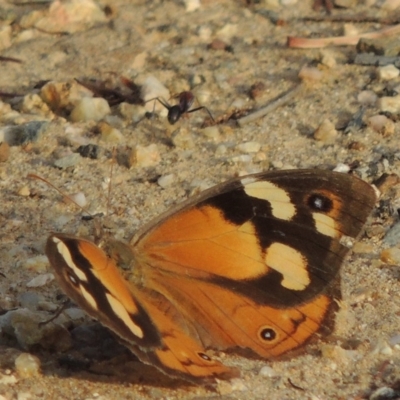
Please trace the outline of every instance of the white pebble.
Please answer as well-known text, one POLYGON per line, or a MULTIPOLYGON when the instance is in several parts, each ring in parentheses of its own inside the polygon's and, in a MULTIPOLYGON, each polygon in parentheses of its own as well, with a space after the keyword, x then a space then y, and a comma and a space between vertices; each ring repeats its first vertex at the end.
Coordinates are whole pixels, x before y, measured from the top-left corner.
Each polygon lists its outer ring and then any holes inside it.
POLYGON ((307 81, 318 81, 322 79, 323 77, 323 72, 318 69, 314 67, 303 66, 300 71, 298 75, 300 79, 307 81))
POLYGON ((203 129, 201 132, 205 137, 212 140, 217 141, 220 139, 220 135, 219 128, 216 126, 211 126, 203 129))
POLYGON ((338 163, 334 169, 332 170, 336 172, 347 173, 350 171, 350 168, 348 164, 340 163, 338 163))
POLYGON ((261 376, 271 378, 277 376, 277 372, 271 367, 269 366, 265 366, 260 369, 259 374, 261 376))
POLYGON ((400 113, 400 95, 396 95, 398 96, 389 97, 385 97, 387 96, 381 97, 378 101, 378 106, 381 111, 388 112, 395 114, 400 113))
POLYGON ((15 367, 16 371, 20 376, 25 377, 29 377, 36 376, 40 375, 41 365, 39 358, 31 354, 27 353, 21 353, 15 360, 15 367))
POLYGON ((378 67, 377 71, 377 75, 380 80, 386 81, 394 79, 398 77, 400 73, 400 70, 393 65, 394 64, 390 64, 382 67, 378 67))
POLYGON ((70 117, 72 122, 94 121, 98 121, 102 119, 107 115, 110 114, 111 110, 106 99, 101 98, 84 97, 78 102, 72 111, 70 117))
POLYGON ((46 273, 37 276, 29 281, 26 286, 32 288, 41 287, 45 285, 49 282, 53 280, 54 280, 54 275, 51 273, 46 273))
POLYGON ((82 192, 79 192, 69 195, 70 199, 74 202, 79 206, 81 207, 85 207, 87 204, 87 200, 85 194, 82 192))
POLYGON ((163 188, 166 188, 170 186, 174 183, 175 178, 174 174, 168 174, 160 177, 157 181, 158 185, 163 188))
POLYGON ((29 196, 30 194, 30 190, 28 186, 26 185, 25 185, 18 190, 18 195, 25 197, 29 196))
POLYGON ((238 150, 245 153, 255 153, 259 151, 261 147, 261 144, 257 142, 248 142, 240 144, 237 147, 238 150))
POLYGON ((148 101, 154 99, 159 98, 167 102, 170 97, 170 92, 157 78, 153 76, 148 76, 145 80, 142 85, 141 90, 141 99, 145 102, 149 102, 145 104, 145 108, 149 111, 153 111, 154 107, 158 112, 163 111, 163 115, 166 116, 169 111, 164 107, 157 101, 154 103, 148 101))
POLYGON ((232 161, 235 163, 245 163, 243 164, 250 163, 252 161, 252 157, 250 155, 244 154, 242 155, 240 155, 232 157, 232 161))
POLYGON ((196 10, 200 8, 201 6, 200 0, 184 0, 186 12, 191 12, 196 10))

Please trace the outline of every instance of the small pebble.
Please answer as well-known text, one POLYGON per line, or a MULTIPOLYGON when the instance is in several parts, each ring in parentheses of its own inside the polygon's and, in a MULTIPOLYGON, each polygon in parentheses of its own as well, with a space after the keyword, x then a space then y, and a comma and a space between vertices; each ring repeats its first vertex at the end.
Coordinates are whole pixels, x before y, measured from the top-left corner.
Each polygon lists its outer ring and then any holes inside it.
POLYGON ((363 90, 357 95, 357 99, 359 103, 363 105, 370 106, 375 105, 378 98, 378 97, 374 91, 370 90, 363 90))
POLYGON ((232 162, 237 163, 242 163, 246 164, 251 162, 252 161, 252 157, 250 155, 244 154, 242 155, 235 156, 231 158, 232 162))
POLYGON ((39 255, 27 259, 23 262, 22 266, 28 270, 33 271, 38 273, 42 273, 47 271, 49 263, 47 257, 43 255, 39 255))
POLYGON ((314 133, 314 139, 321 142, 325 144, 331 144, 335 142, 338 136, 338 132, 336 130, 334 125, 330 120, 326 119, 320 124, 320 125, 314 133))
POLYGON ((347 164, 342 163, 338 163, 333 170, 334 171, 336 172, 347 173, 350 171, 350 166, 347 164))
POLYGON ((102 98, 85 97, 78 101, 71 113, 70 116, 71 121, 75 122, 94 121, 98 121, 102 119, 111 112, 110 106, 106 100, 102 98))
POLYGON ((186 12, 191 12, 196 10, 200 8, 201 6, 200 0, 184 0, 184 1, 186 12))
POLYGON ((398 96, 389 97, 385 96, 380 98, 378 101, 378 106, 381 111, 385 112, 389 112, 393 114, 397 114, 400 113, 400 95, 396 95, 398 96))
POLYGON ((353 246, 352 248, 352 252, 356 254, 370 254, 372 253, 374 249, 372 245, 368 243, 359 241, 357 241, 353 246))
POLYGON ((170 92, 157 78, 153 76, 148 76, 142 85, 141 90, 141 99, 146 103, 145 106, 146 110, 153 112, 154 107, 157 112, 163 116, 167 116, 168 110, 161 104, 157 101, 154 103, 149 101, 157 98, 161 98, 162 100, 167 101, 170 97, 170 92))
POLYGON ((395 125, 393 121, 385 116, 386 115, 378 115, 380 114, 372 116, 368 119, 368 123, 371 128, 376 132, 380 133, 381 134, 385 137, 389 136, 393 134, 395 130, 395 125))
POLYGON ((30 190, 28 186, 26 185, 25 185, 18 190, 18 195, 25 197, 28 197, 30 194, 30 190))
POLYGON ((0 129, 0 142, 5 142, 12 146, 18 146, 37 141, 41 135, 41 134, 48 126, 48 121, 33 121, 24 124, 13 126, 6 126, 0 129))
POLYGON ((54 162, 54 166, 61 169, 65 169, 69 168, 74 167, 81 161, 81 156, 77 153, 72 153, 70 154, 69 154, 64 157, 58 159, 54 162))
POLYGON ((385 263, 391 265, 400 265, 400 248, 394 247, 386 249, 383 249, 380 255, 380 260, 385 263))
POLYGON ((345 23, 344 26, 343 31, 343 35, 346 36, 352 36, 359 35, 359 29, 353 24, 349 23, 345 23))
POLYGON ((35 27, 43 32, 54 33, 66 32, 71 33, 87 30, 94 25, 98 23, 103 23, 107 21, 106 15, 97 3, 92 0, 69 0, 65 1, 55 1, 51 3, 48 10, 43 17, 38 20, 35 24, 35 27))
POLYGON ((118 164, 123 165, 128 168, 130 168, 134 165, 141 167, 148 167, 157 165, 161 162, 161 157, 158 148, 156 144, 152 144, 148 146, 144 146, 138 145, 134 148, 126 147, 118 148, 117 155, 117 160, 118 164))
POLYGON ((233 392, 238 391, 243 392, 247 390, 247 388, 242 379, 236 378, 234 378, 229 381, 218 381, 218 385, 217 389, 220 396, 226 396, 233 392))
POLYGON ((154 166, 160 163, 161 159, 160 153, 156 144, 152 144, 148 146, 143 146, 137 145, 136 148, 136 162, 137 166, 142 167, 147 167, 154 166))
POLYGON ((382 355, 389 356, 393 354, 393 350, 389 344, 383 339, 379 339, 374 345, 371 349, 371 354, 375 355, 379 354, 382 355))
POLYGON ((39 358, 31 354, 27 353, 22 353, 15 359, 15 369, 19 376, 24 377, 24 378, 37 376, 41 375, 41 364, 39 358))
POLYGON ((203 135, 207 138, 214 141, 219 141, 220 139, 220 134, 218 126, 210 126, 201 130, 202 135, 203 135))
POLYGON ((316 82, 316 81, 320 81, 323 77, 323 72, 318 69, 314 67, 303 66, 299 72, 298 77, 299 75, 299 78, 305 81, 316 82))
MULTIPOLYGON (((17 383, 17 379, 14 375, 10 375, 2 374, 0 372, 0 385, 14 385, 17 383)), ((4 398, 0 400, 9 400, 12 398, 10 397, 2 397, 4 398)))
POLYGON ((277 372, 271 367, 269 366, 265 366, 260 369, 259 374, 261 376, 270 378, 278 376, 277 372))
POLYGON ((218 156, 222 156, 226 154, 227 152, 227 147, 223 144, 219 144, 221 145, 218 145, 215 151, 215 155, 218 156))
POLYGON ((9 159, 10 153, 10 147, 8 143, 6 142, 1 142, 0 145, 0 164, 1 162, 5 162, 9 159))
POLYGON ((325 50, 321 50, 321 63, 329 68, 335 68, 337 64, 335 56, 335 54, 329 50, 323 49, 325 50))
POLYGON ((37 276, 29 281, 26 286, 32 288, 41 287, 45 285, 49 282, 53 280, 54 280, 54 275, 51 273, 46 273, 37 276))
POLYGON ((377 68, 377 75, 380 80, 385 81, 391 80, 396 78, 400 75, 400 70, 393 65, 394 64, 391 64, 380 67, 377 68))
POLYGON ((95 144, 89 144, 87 145, 82 145, 78 147, 77 151, 81 156, 81 157, 93 159, 97 159, 104 153, 104 149, 103 149, 99 146, 95 144))
POLYGON ((99 127, 101 135, 101 139, 106 142, 109 143, 114 143, 116 144, 121 142, 124 141, 124 137, 122 133, 117 129, 105 122, 101 122, 100 124, 99 122, 99 127))
POLYGON ((83 208, 87 205, 87 200, 85 194, 82 192, 79 192, 71 194, 70 193, 69 197, 71 200, 79 206, 83 208))
POLYGON ((175 179, 175 178, 174 174, 167 174, 169 175, 164 175, 160 177, 157 181, 158 185, 163 188, 166 188, 170 186, 174 183, 175 179))
POLYGON ((389 387, 379 387, 381 388, 375 390, 369 397, 368 399, 371 400, 389 400, 391 399, 396 400, 398 397, 398 395, 394 389, 389 387))
POLYGON ((238 151, 246 153, 257 153, 261 148, 261 144, 257 142, 248 142, 237 145, 237 149, 238 151))

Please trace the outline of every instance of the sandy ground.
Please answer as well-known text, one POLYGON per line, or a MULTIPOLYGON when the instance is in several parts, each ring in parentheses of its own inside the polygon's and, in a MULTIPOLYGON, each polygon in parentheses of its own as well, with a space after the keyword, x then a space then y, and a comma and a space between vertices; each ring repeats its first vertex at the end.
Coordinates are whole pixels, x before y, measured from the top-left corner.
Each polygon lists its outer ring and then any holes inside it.
MULTIPOLYGON (((355 47, 297 50, 286 47, 286 36, 331 36, 343 33, 343 22, 306 22, 302 17, 325 14, 313 12, 311 0, 280 7, 268 15, 265 3, 247 6, 244 1, 204 1, 198 10, 187 12, 181 1, 115 1, 107 20, 89 29, 69 34, 51 34, 36 31, 32 40, 14 42, 1 56, 20 58, 24 63, 1 62, 0 87, 3 92, 33 93, 35 84, 43 80, 70 82, 75 78, 113 79, 123 75, 141 84, 148 76, 156 76, 173 94, 190 89, 217 118, 235 107, 257 109, 298 83, 298 72, 304 66, 317 67, 322 74, 320 79, 310 84, 287 105, 252 123, 239 128, 233 123, 221 125, 209 135, 200 128, 207 115, 200 110, 171 128, 164 116, 135 123, 122 115, 118 107, 111 110, 123 138, 117 143, 107 143, 96 133, 96 123, 73 123, 62 113, 50 122, 37 142, 23 146, 11 146, 9 160, 0 164, 0 184, 1 266, 0 289, 1 307, 6 310, 23 307, 23 294, 28 291, 39 304, 58 305, 61 292, 55 281, 34 288, 26 286, 35 277, 48 271, 37 266, 49 231, 61 231, 84 235, 93 230, 93 221, 83 222, 78 208, 64 202, 59 194, 40 182, 26 178, 30 172, 44 177, 68 194, 84 192, 92 214, 106 211, 111 162, 104 156, 97 159, 82 158, 74 167, 60 170, 52 165, 56 158, 81 144, 94 143, 109 151, 114 146, 155 145, 159 161, 150 167, 113 165, 108 230, 118 238, 129 238, 137 228, 166 209, 202 189, 239 174, 282 168, 334 167, 339 163, 358 163, 365 179, 371 182, 383 173, 399 173, 399 122, 394 122, 394 133, 384 135, 365 126, 347 133, 340 129, 331 143, 315 140, 312 133, 327 118, 337 127, 343 126, 361 108, 357 96, 367 88, 382 97, 389 84, 376 80, 376 67, 360 67, 349 62, 355 54, 355 47), (254 101, 248 97, 250 86, 261 81, 266 87, 254 101), (214 39, 222 39, 230 48, 219 50, 208 47, 214 39), (261 146, 255 154, 239 145, 254 141, 261 146), (170 184, 162 188, 157 182, 158 177, 173 174, 170 184), (320 63, 325 55, 336 61, 331 67, 320 63), (36 260, 30 268, 27 261, 36 260)), ((381 262, 382 234, 362 238, 359 250, 348 258, 342 268, 343 300, 335 334, 338 340, 314 345, 303 354, 284 361, 267 361, 224 355, 224 361, 241 369, 241 378, 233 383, 219 383, 215 391, 175 381, 138 362, 95 324, 85 317, 83 331, 75 331, 82 321, 70 322, 70 329, 76 327, 71 341, 95 341, 94 352, 81 355, 77 349, 67 357, 60 351, 38 345, 24 350, 40 359, 42 373, 29 377, 17 372, 10 361, 18 346, 12 337, 0 337, 2 360, 1 364, 0 397, 6 399, 145 399, 153 398, 296 399, 367 399, 377 388, 398 386, 400 375, 400 354, 397 345, 400 326, 399 268, 381 262)), ((393 213, 374 215, 368 224, 385 228, 391 223, 393 213)), ((20 14, 47 8, 46 4, 12 6, 20 14)), ((375 104, 366 106, 364 120, 380 111, 375 104)), ((29 120, 16 102, 5 98, 21 115, 19 123, 29 120)), ((361 31, 376 30, 379 24, 354 24, 361 31)), ((370 15, 386 17, 389 13, 370 7, 370 15)), ((361 7, 333 12, 351 14, 365 10, 361 7)), ((390 196, 386 204, 397 207, 390 196)))

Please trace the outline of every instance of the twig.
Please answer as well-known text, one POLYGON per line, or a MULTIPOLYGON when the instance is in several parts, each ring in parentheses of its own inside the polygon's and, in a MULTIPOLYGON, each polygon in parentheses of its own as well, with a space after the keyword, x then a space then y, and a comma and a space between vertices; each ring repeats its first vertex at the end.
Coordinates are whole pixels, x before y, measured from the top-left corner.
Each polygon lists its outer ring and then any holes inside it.
POLYGON ((340 14, 316 15, 312 15, 301 18, 301 20, 305 21, 322 22, 343 22, 366 23, 378 23, 382 25, 394 25, 400 23, 400 17, 399 13, 395 15, 385 18, 381 18, 376 16, 371 15, 367 15, 364 13, 360 13, 351 15, 345 14, 340 14))
POLYGON ((265 116, 265 115, 287 103, 298 94, 301 90, 304 85, 300 84, 295 87, 290 89, 283 94, 273 100, 267 105, 257 111, 237 120, 238 124, 242 127, 245 125, 265 116))
POLYGON ((331 45, 356 45, 361 38, 372 39, 380 38, 393 35, 400 33, 400 24, 389 27, 373 32, 370 32, 357 35, 348 36, 330 37, 325 38, 311 39, 298 37, 294 37, 288 36, 287 43, 288 47, 295 48, 318 48, 325 47, 331 45))
POLYGON ((12 62, 19 63, 23 63, 23 61, 19 59, 11 57, 1 56, 0 57, 0 61, 12 62))

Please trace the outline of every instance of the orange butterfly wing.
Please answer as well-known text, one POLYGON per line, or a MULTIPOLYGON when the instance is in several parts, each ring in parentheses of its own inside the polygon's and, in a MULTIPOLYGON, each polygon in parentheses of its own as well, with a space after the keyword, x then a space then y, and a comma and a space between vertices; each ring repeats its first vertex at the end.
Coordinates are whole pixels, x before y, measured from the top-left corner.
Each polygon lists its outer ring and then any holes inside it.
POLYGON ((376 201, 376 195, 368 184, 352 176, 322 171, 298 170, 260 174, 237 179, 211 189, 160 217, 132 238, 132 269, 126 277, 103 252, 90 242, 64 235, 53 235, 48 239, 47 253, 62 287, 82 308, 117 333, 139 358, 158 367, 165 372, 191 380, 233 376, 235 372, 204 354, 207 348, 221 349, 246 348, 265 358, 274 357, 301 346, 317 332, 331 325, 336 302, 340 295, 338 273, 342 261, 348 249, 339 242, 344 235, 354 237, 358 235, 376 201))

